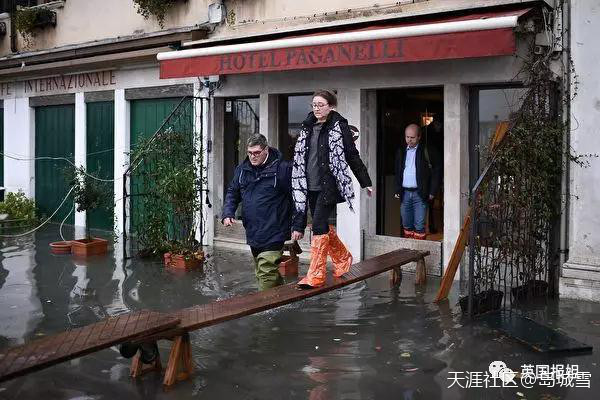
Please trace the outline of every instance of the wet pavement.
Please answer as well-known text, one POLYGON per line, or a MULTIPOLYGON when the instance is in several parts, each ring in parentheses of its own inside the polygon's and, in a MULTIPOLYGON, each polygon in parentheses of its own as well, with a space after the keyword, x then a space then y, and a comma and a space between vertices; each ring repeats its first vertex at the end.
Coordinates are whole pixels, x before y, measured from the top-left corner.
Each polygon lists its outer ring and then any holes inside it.
MULTIPOLYGON (((453 290, 449 302, 440 305, 432 304, 440 279, 429 278, 426 288, 415 288, 413 275, 406 273, 400 288, 390 288, 387 274, 329 293, 276 309, 193 332, 191 338, 195 371, 191 380, 179 383, 166 392, 162 386, 162 375, 151 373, 134 382, 129 376, 129 360, 123 359, 114 347, 0 384, 0 399, 375 399, 597 399, 600 386, 600 304, 567 300, 529 311, 530 316, 596 348, 596 353, 575 356, 551 356, 535 353, 512 339, 463 318, 457 305, 458 293, 453 290), (578 365, 580 372, 590 372, 591 388, 549 387, 551 381, 539 381, 525 389, 517 376, 517 387, 492 388, 478 380, 493 361, 504 361, 509 368, 520 372, 522 365, 578 365), (452 377, 470 377, 472 388, 461 388, 468 382, 452 377)), ((212 256, 204 271, 175 274, 165 270, 158 260, 122 260, 118 250, 107 255, 78 260, 71 256, 49 254, 48 242, 58 240, 58 228, 51 226, 33 237, 3 240, 0 249, 0 347, 14 345, 133 310, 146 309, 168 311, 255 291, 256 287, 250 253, 221 249, 211 249, 212 256)), ((167 360, 170 342, 160 341, 159 345, 164 365, 167 360)))

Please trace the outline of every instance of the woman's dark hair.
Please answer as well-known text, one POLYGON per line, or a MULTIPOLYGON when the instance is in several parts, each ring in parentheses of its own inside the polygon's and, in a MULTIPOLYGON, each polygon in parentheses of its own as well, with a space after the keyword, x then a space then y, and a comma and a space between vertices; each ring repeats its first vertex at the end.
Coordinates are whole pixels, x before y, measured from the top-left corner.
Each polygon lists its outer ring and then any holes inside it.
POLYGON ((312 98, 313 96, 313 98, 317 96, 321 97, 326 100, 331 107, 336 107, 337 105, 337 99, 336 95, 332 92, 327 90, 321 90, 321 89, 314 92, 312 98))

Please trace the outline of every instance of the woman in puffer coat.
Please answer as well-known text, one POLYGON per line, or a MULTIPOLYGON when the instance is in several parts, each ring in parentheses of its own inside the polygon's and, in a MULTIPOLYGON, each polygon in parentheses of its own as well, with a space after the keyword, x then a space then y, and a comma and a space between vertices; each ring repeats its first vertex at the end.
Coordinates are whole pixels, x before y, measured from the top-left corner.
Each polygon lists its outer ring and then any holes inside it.
POLYGON ((337 99, 333 93, 325 90, 319 90, 313 94, 312 111, 303 123, 303 127, 296 143, 292 173, 292 194, 296 213, 303 214, 301 226, 295 226, 291 237, 297 241, 303 237, 308 209, 312 216, 311 262, 307 275, 297 283, 300 288, 320 287, 325 283, 327 256, 330 255, 334 265, 334 276, 339 277, 348 272, 353 260, 351 254, 338 237, 333 226, 328 226, 328 219, 338 203, 347 202, 352 211, 354 195, 351 172, 355 175, 362 188, 367 188, 368 196, 372 195, 371 180, 355 146, 347 120, 336 111, 337 99))

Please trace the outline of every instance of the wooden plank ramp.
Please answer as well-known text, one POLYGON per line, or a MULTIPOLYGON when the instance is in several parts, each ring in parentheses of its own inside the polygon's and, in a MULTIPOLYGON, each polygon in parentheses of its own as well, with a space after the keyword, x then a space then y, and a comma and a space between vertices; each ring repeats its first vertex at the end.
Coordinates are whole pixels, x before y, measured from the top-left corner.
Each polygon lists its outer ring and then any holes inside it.
MULTIPOLYGON (((401 267, 412 262, 418 262, 416 284, 425 284, 425 267, 424 258, 430 252, 405 249, 401 249, 354 264, 344 276, 336 278, 329 274, 325 286, 306 290, 299 290, 294 282, 268 290, 234 297, 165 314, 146 311, 130 313, 56 335, 33 341, 24 345, 0 351, 0 382, 9 379, 121 343, 129 342, 133 344, 152 343, 165 338, 174 342, 166 369, 164 381, 165 386, 169 386, 179 380, 187 379, 192 371, 192 362, 189 332, 295 302, 344 287, 388 271, 392 271, 391 280, 392 285, 400 284, 401 277, 401 267)), ((145 372, 160 370, 162 366, 159 360, 153 361, 152 365, 143 365, 139 350, 132 363, 131 375, 136 378, 145 372)))
POLYGON ((19 346, 0 350, 0 382, 38 370, 94 352, 104 349, 123 342, 175 327, 181 321, 172 315, 167 315, 149 311, 140 311, 125 314, 103 320, 97 323, 74 329, 55 335, 35 340, 19 346))
POLYGON ((305 290, 298 290, 295 283, 284 285, 268 290, 230 298, 208 304, 187 308, 176 313, 177 317, 182 320, 177 328, 186 331, 192 331, 266 310, 275 308, 344 287, 412 262, 419 262, 430 252, 401 249, 366 260, 353 265, 348 273, 339 278, 335 278, 330 272, 327 277, 326 284, 322 287, 305 290))

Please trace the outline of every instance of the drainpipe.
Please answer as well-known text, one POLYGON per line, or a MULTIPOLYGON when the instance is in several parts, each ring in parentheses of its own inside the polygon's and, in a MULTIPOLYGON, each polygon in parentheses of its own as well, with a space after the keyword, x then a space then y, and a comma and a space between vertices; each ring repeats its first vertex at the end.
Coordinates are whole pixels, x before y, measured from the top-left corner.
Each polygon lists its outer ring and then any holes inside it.
POLYGON ((569 133, 570 127, 570 100, 572 96, 571 90, 570 67, 570 33, 571 25, 570 4, 570 0, 564 0, 562 12, 563 25, 562 30, 562 54, 564 73, 563 81, 564 91, 567 97, 563 103, 562 117, 563 123, 567 126, 563 138, 563 172, 561 180, 561 196, 563 200, 561 204, 560 236, 559 240, 560 244, 559 255, 559 266, 561 273, 563 264, 567 261, 568 253, 569 220, 570 202, 570 171, 571 165, 568 155, 570 151, 570 137, 569 133))
POLYGON ((16 2, 15 0, 10 0, 10 10, 9 8, 10 16, 10 37, 11 51, 12 53, 16 53, 18 52, 17 43, 17 34, 15 26, 15 22, 16 2))

